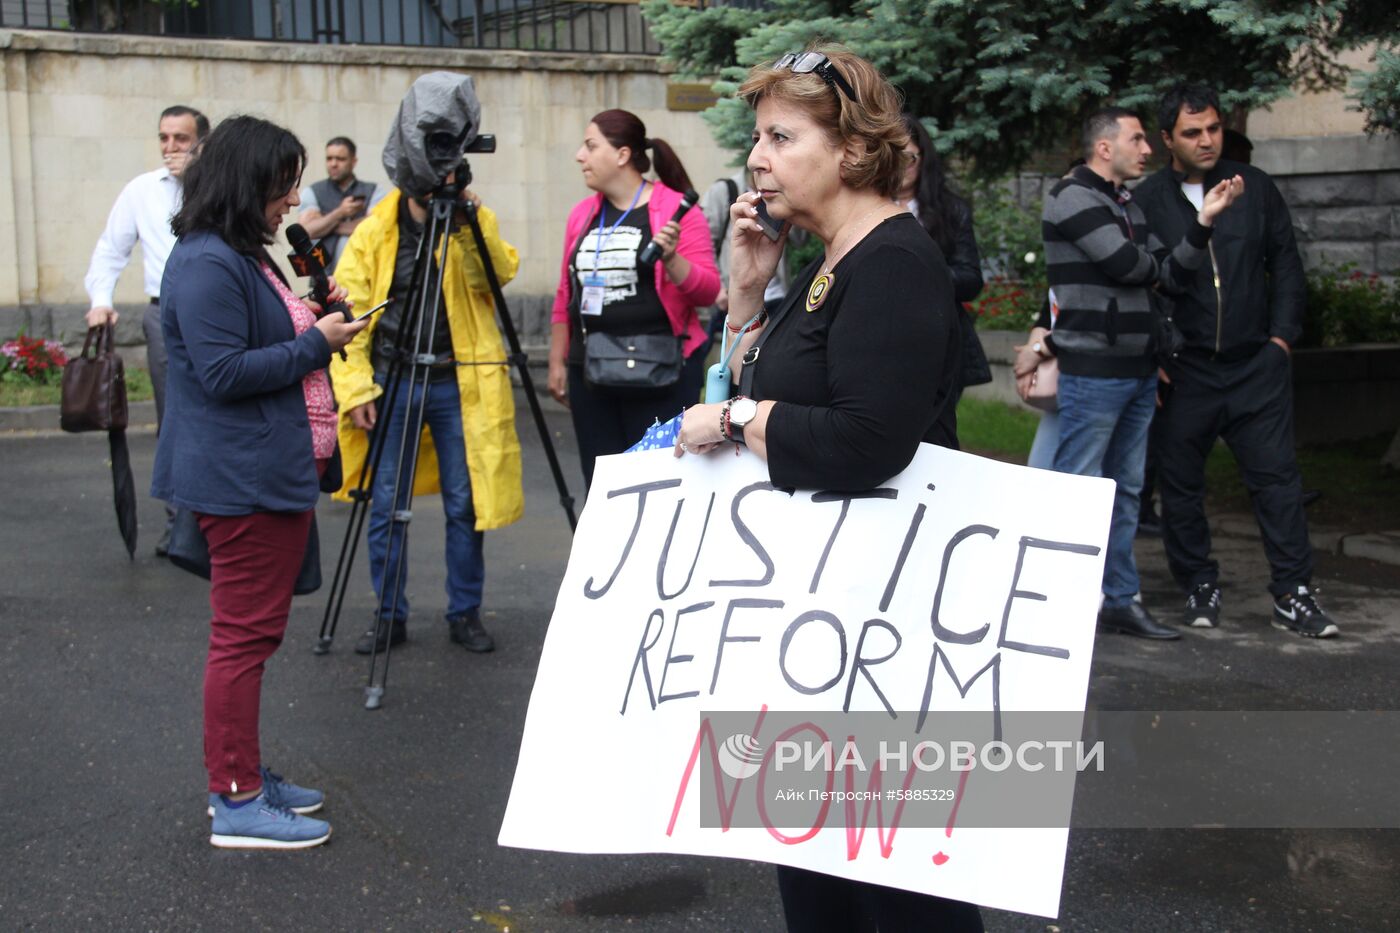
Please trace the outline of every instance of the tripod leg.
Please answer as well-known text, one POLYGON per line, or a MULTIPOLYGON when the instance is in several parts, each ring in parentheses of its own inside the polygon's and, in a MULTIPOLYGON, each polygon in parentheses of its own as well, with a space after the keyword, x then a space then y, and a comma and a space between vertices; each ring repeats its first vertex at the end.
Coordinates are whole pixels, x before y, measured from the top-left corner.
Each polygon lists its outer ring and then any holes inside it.
MULTIPOLYGON (((386 432, 375 432, 370 438, 370 447, 356 487, 350 494, 354 504, 346 532, 317 642, 312 651, 319 655, 327 654, 333 641, 365 519, 372 506, 369 490, 382 458, 386 432)), ((379 401, 391 410, 396 403, 403 376, 403 356, 408 344, 409 327, 399 327, 385 379, 385 389, 379 401)), ((408 294, 415 295, 421 294, 426 268, 424 263, 426 238, 421 238, 415 254, 415 263, 408 294)), ((376 644, 378 637, 378 626, 376 622, 376 644)))
POLYGON ((331 593, 325 609, 318 639, 313 649, 314 654, 323 655, 328 653, 333 640, 338 621, 345 588, 348 582, 349 567, 353 563, 354 551, 357 540, 357 532, 353 531, 357 526, 367 500, 357 498, 353 504, 347 530, 352 532, 344 538, 332 582, 331 593))
POLYGON ((421 380, 415 365, 407 397, 401 405, 384 413, 384 432, 389 441, 397 444, 397 456, 393 465, 393 479, 385 499, 388 515, 388 522, 376 609, 375 625, 366 690, 366 709, 378 709, 382 703, 391 654, 392 628, 404 602, 409 525, 412 519, 412 507, 418 457, 428 396, 427 371, 423 370, 421 380), (379 665, 381 645, 384 651, 382 673, 379 665))
POLYGON ((492 292, 502 332, 509 346, 511 359, 519 374, 560 498, 560 503, 565 512, 571 531, 576 530, 577 521, 574 510, 574 501, 568 490, 548 428, 545 422, 533 379, 528 368, 528 357, 522 352, 516 331, 481 229, 474 203, 468 202, 463 205, 486 276, 492 292))
MULTIPOLYGON (((372 435, 368 454, 356 487, 349 493, 354 503, 341 549, 336 572, 328 598, 317 643, 313 648, 314 653, 320 655, 327 654, 333 641, 364 521, 371 506, 369 491, 373 476, 377 473, 384 447, 384 439, 381 432, 372 435)), ((380 398, 391 408, 397 399, 403 366, 396 360, 391 363, 386 376, 386 391, 380 398)))
MULTIPOLYGON (((390 615, 377 612, 365 704, 367 711, 381 708, 386 688, 391 654, 389 627, 397 611, 406 577, 406 553, 418 459, 429 394, 429 362, 437 326, 437 310, 442 300, 445 263, 438 265, 430 288, 420 288, 409 307, 416 307, 413 344, 415 351, 410 369, 410 393, 405 403, 404 429, 398 437, 399 449, 390 501, 391 520, 383 586, 389 590, 390 615), (385 647, 382 673, 376 684, 380 639, 385 647), (395 530, 400 532, 397 554, 393 548, 395 530)), ((431 204, 429 222, 419 243, 418 260, 412 279, 426 285, 428 278, 423 269, 433 255, 447 256, 447 241, 453 204, 436 197, 431 204), (430 244, 435 248, 425 253, 424 244, 430 244)), ((395 412, 388 414, 385 436, 391 435, 395 412)), ((380 605, 385 601, 380 593, 380 605)))

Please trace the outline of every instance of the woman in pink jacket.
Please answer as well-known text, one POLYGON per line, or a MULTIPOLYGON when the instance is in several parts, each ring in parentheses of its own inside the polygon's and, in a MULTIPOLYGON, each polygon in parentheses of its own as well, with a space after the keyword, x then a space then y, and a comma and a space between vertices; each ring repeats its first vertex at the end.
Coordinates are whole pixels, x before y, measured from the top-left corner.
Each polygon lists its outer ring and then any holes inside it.
POLYGON ((691 182, 677 155, 664 140, 646 137, 642 121, 629 111, 613 109, 595 115, 576 154, 586 185, 596 193, 574 205, 567 222, 560 279, 553 308, 549 380, 550 395, 571 408, 586 485, 590 484, 597 456, 620 453, 636 442, 655 419, 666 421, 698 400, 703 376, 703 346, 707 340, 695 309, 713 304, 720 287, 708 225, 700 210, 688 211, 677 224, 672 218, 691 182), (679 339, 685 362, 680 378, 668 387, 647 391, 610 389, 588 383, 584 374, 584 335, 672 335, 679 339), (652 265, 638 260, 647 243, 653 240, 661 248, 661 260, 652 265), (659 182, 643 177, 654 164, 659 182))

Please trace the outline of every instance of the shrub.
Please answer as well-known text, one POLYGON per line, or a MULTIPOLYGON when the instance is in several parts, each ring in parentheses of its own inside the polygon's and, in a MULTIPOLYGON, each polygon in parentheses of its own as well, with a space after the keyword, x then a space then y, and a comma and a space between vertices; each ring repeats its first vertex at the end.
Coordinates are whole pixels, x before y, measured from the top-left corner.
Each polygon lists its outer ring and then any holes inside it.
POLYGON ((1013 194, 1010 180, 1001 180, 976 187, 972 193, 974 228, 982 258, 985 280, 984 288, 978 298, 968 304, 978 327, 985 329, 1027 330, 1034 324, 1047 294, 1045 266, 1043 256, 1039 201, 1023 206, 1013 194))
POLYGON ((1303 333, 1298 345, 1308 347, 1330 347, 1358 343, 1400 341, 1400 286, 1389 284, 1375 274, 1368 275, 1349 265, 1325 265, 1307 275, 1307 303, 1303 333))

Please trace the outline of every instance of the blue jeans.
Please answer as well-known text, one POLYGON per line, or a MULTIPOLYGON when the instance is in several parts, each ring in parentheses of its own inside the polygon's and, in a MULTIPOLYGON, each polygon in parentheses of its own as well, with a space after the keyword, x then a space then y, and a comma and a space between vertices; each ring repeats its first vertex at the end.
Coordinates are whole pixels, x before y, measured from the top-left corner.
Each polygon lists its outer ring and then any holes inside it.
MULTIPOLYGON (((446 569, 447 619, 456 619, 480 607, 484 582, 483 534, 476 530, 470 477, 467 465, 459 392, 455 380, 429 381, 423 422, 431 434, 438 460, 442 502, 446 520, 446 569)), ((378 617, 406 620, 410 607, 406 588, 408 557, 404 540, 406 525, 390 523, 390 506, 400 448, 407 421, 424 391, 420 385, 410 386, 406 380, 400 384, 393 411, 379 410, 376 431, 388 431, 381 462, 371 484, 372 504, 368 534, 371 580, 379 602, 378 617), (399 567, 398 587, 385 586, 394 567, 399 567), (402 564, 398 564, 400 547, 405 547, 402 564)), ((412 485, 410 477, 405 476, 399 492, 397 509, 407 508, 412 485)), ((379 402, 386 405, 388 396, 381 396, 379 402)))
POLYGON ((1028 456, 1027 466, 1038 469, 1053 470, 1056 451, 1059 443, 1059 411, 1042 411, 1031 449, 1028 456))
POLYGON ((1106 609, 1129 606, 1140 587, 1133 550, 1143 481, 1148 430, 1154 413, 1157 382, 1155 374, 1138 378, 1101 378, 1060 373, 1058 386, 1059 442, 1053 465, 1057 472, 1110 478, 1117 483, 1104 570, 1102 590, 1106 609))

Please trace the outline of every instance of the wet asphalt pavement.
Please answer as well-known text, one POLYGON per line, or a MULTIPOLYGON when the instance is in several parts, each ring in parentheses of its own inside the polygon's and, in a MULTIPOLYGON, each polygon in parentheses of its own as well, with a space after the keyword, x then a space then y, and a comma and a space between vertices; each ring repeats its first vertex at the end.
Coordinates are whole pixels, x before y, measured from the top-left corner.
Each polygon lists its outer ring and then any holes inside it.
MULTIPOLYGON (((394 655, 384 710, 362 709, 366 663, 350 647, 369 619, 372 598, 361 554, 333 653, 312 655, 326 592, 296 600, 285 646, 268 665, 263 704, 263 757, 295 780, 325 789, 335 836, 327 846, 304 853, 239 853, 210 848, 204 807, 200 702, 208 585, 151 555, 161 507, 141 494, 142 538, 135 562, 127 561, 113 522, 104 438, 94 435, 0 435, 0 743, 1 927, 16 930, 565 930, 781 930, 781 911, 770 866, 729 860, 662 856, 582 856, 506 849, 496 845, 535 669, 569 546, 568 529, 523 399, 519 429, 526 454, 527 517, 514 527, 487 535, 486 623, 498 640, 497 652, 479 657, 450 644, 442 620, 442 521, 436 498, 420 500, 412 541, 410 643, 394 655)), ((1120 831, 1072 831, 1061 915, 1056 921, 986 910, 988 930, 1383 931, 1400 928, 1400 830, 1120 831)), ((1400 706, 1400 568, 1322 555, 1318 582, 1344 636, 1329 642, 1307 642, 1268 627, 1267 565, 1255 540, 1234 536, 1216 540, 1227 578, 1225 626, 1166 644, 1100 636, 1089 698, 1101 707, 1147 709, 1394 709, 1400 706)), ((1153 609, 1178 605, 1157 541, 1139 541, 1145 600, 1153 609)), ((349 508, 324 500, 319 515, 327 580, 343 536, 349 508)), ((582 488, 567 414, 552 405, 547 414, 574 494, 582 488)), ((149 430, 129 435, 139 491, 148 484, 155 436, 149 430)))

